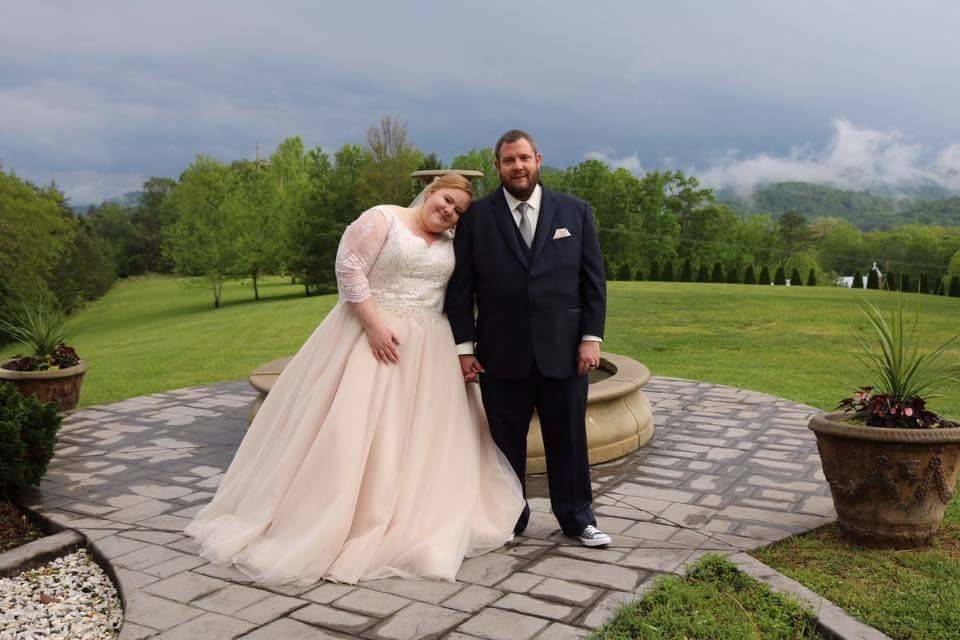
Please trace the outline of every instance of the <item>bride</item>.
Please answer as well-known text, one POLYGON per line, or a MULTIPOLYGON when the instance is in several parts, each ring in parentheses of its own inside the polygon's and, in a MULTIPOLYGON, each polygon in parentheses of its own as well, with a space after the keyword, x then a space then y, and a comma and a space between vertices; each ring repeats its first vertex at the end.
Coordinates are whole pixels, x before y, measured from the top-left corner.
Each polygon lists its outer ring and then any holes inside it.
POLYGON ((217 564, 232 564, 259 583, 305 585, 322 579, 346 583, 390 577, 454 579, 464 558, 495 549, 511 539, 513 528, 524 506, 519 480, 491 440, 476 385, 464 384, 450 327, 442 312, 445 287, 455 265, 451 230, 472 202, 471 184, 460 175, 445 175, 429 184, 422 204, 413 208, 379 205, 363 213, 343 233, 336 260, 339 301, 286 367, 255 417, 211 503, 201 510, 184 531, 201 543, 200 555, 217 564))

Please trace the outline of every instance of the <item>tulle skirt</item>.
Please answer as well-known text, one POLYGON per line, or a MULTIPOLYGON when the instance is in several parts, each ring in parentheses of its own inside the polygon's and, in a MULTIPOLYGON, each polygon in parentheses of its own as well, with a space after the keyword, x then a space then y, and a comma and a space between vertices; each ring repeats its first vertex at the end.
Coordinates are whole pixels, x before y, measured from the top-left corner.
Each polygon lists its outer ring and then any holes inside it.
POLYGON ((323 579, 347 583, 394 576, 453 580, 464 558, 498 548, 512 538, 512 530, 524 506, 519 480, 490 437, 477 386, 463 383, 451 331, 445 317, 416 318, 395 316, 381 310, 385 322, 400 336, 399 364, 381 365, 373 356, 360 323, 346 306, 337 305, 301 348, 274 385, 243 440, 212 502, 200 511, 184 531, 201 543, 200 556, 222 565, 232 564, 256 581, 269 584, 309 584, 323 579))

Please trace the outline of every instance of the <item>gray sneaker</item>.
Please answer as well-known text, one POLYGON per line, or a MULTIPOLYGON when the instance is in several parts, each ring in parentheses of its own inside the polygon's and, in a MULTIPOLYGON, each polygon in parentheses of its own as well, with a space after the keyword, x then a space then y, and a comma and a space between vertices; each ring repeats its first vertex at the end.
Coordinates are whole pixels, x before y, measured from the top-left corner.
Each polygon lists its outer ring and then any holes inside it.
POLYGON ((609 545, 611 542, 611 537, 592 525, 587 525, 578 537, 583 545, 589 547, 596 547, 609 545))

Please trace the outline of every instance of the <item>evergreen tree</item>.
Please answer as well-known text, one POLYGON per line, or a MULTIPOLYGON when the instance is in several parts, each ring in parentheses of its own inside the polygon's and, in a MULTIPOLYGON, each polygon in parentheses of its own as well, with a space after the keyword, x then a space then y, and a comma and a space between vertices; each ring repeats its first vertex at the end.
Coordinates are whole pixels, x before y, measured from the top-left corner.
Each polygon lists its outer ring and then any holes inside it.
POLYGON ((815 271, 812 267, 809 272, 807 281, 806 286, 817 286, 817 283, 815 271))
POLYGON ((658 262, 655 260, 650 263, 649 280, 654 281, 660 279, 660 272, 658 262))
POLYGON ((960 297, 960 276, 953 275, 950 282, 948 295, 952 297, 960 297))
POLYGON ((770 276, 768 268, 765 264, 761 270, 760 276, 757 284, 764 285, 770 285, 770 276))
POLYGON ((897 282, 896 275, 893 271, 888 271, 884 278, 883 288, 886 290, 892 291, 896 290, 897 286, 897 282))
POLYGON ((797 268, 793 268, 790 280, 791 286, 802 286, 802 279, 797 268))
POLYGON ((716 262, 713 268, 712 276, 711 277, 711 281, 715 283, 724 283, 724 276, 722 266, 719 262, 716 262))
POLYGON ((863 283, 862 276, 859 270, 854 271, 852 286, 851 288, 856 289, 863 289, 863 283))
POLYGON ((619 268, 617 280, 623 281, 627 281, 631 280, 631 269, 628 264, 624 263, 619 268))
POLYGON ((756 284, 756 279, 753 266, 749 264, 746 268, 744 278, 744 284, 751 285, 756 284))
POLYGON ((667 261, 661 273, 661 280, 667 282, 674 282, 673 266, 672 261, 667 261))
POLYGON ((780 286, 786 286, 786 281, 785 272, 783 266, 779 266, 775 274, 774 284, 780 286))
POLYGON ((726 279, 727 283, 734 284, 740 283, 737 267, 733 266, 727 271, 727 275, 726 279))
POLYGON ((642 270, 638 268, 636 272, 635 273, 634 280, 637 281, 644 281, 644 278, 642 270))
POLYGON ((680 280, 682 282, 692 282, 693 280, 692 265, 691 261, 688 257, 684 263, 682 272, 680 280))
POLYGON ((613 279, 613 275, 610 266, 609 262, 606 255, 603 255, 603 265, 605 277, 606 280, 609 281, 613 279))
POLYGON ((909 274, 903 271, 900 275, 898 290, 902 291, 911 292, 913 291, 912 283, 909 274))
POLYGON ((697 282, 701 283, 710 282, 710 274, 708 269, 705 264, 701 264, 699 268, 697 278, 697 282))
POLYGON ((867 289, 879 289, 879 280, 876 269, 869 269, 867 277, 867 289))
POLYGON ((930 292, 934 295, 945 295, 945 289, 942 277, 938 275, 930 292))
POLYGON ((922 272, 920 277, 919 286, 919 293, 929 294, 930 292, 928 277, 926 272, 922 272))

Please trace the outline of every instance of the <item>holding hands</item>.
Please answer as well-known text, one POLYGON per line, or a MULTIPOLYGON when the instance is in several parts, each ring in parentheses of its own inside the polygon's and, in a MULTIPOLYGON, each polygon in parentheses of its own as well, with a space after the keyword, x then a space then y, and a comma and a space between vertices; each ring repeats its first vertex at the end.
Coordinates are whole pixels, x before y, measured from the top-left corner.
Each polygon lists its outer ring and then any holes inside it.
POLYGON ((461 355, 459 358, 461 370, 465 382, 472 383, 477 383, 479 374, 484 373, 485 370, 474 355, 461 355))

